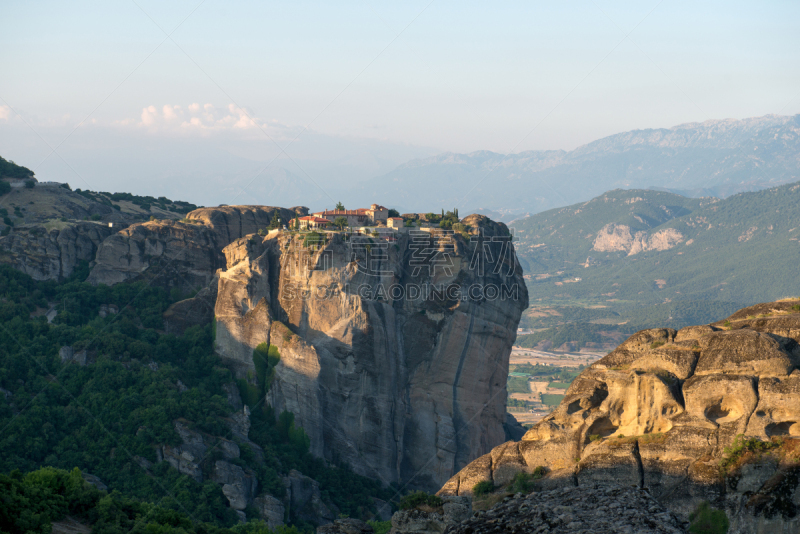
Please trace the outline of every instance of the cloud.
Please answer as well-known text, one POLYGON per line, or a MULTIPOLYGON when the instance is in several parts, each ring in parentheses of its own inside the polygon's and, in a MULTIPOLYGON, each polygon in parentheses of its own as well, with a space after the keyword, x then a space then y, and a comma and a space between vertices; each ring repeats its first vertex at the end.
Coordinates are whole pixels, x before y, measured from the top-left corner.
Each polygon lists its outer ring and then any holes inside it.
POLYGON ((4 105, 0 105, 0 119, 4 120, 8 120, 10 118, 11 114, 11 110, 8 106, 4 105))
POLYGON ((220 131, 256 131, 269 128, 270 130, 285 129, 285 126, 280 124, 273 120, 268 122, 255 118, 252 112, 231 103, 224 107, 219 108, 210 103, 201 104, 197 103, 192 103, 186 106, 165 104, 158 109, 154 104, 143 108, 138 120, 129 118, 116 121, 115 124, 128 127, 132 126, 144 128, 153 133, 190 133, 195 132, 208 133, 220 131))

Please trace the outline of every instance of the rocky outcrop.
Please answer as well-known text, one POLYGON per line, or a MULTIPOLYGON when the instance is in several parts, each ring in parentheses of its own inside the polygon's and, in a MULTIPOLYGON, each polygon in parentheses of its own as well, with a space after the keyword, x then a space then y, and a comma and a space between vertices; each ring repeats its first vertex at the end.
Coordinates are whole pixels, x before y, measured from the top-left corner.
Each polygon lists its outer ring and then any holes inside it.
POLYGON ((336 520, 332 523, 318 527, 316 531, 319 534, 372 534, 375 530, 366 523, 360 520, 352 518, 344 518, 336 520))
POLYGON ((275 346, 281 354, 267 396, 276 413, 289 410, 310 438, 312 453, 350 464, 357 472, 389 483, 401 480, 419 488, 434 489, 470 461, 504 440, 506 381, 509 356, 521 312, 527 305, 527 291, 506 228, 476 214, 463 220, 472 235, 442 237, 423 232, 400 235, 396 242, 360 236, 329 235, 324 243, 304 243, 304 237, 282 233, 238 239, 226 248, 227 270, 220 273, 216 311, 218 353, 237 366, 242 377, 254 376, 253 349, 263 342, 275 346))
POLYGON ((211 323, 214 317, 214 310, 217 293, 217 286, 212 278, 212 281, 208 287, 201 289, 194 297, 176 302, 169 307, 163 314, 165 331, 170 334, 181 335, 191 326, 204 325, 211 323))
POLYGON ((275 529, 279 526, 284 524, 285 512, 285 507, 283 502, 271 495, 266 494, 258 496, 254 500, 254 504, 258 510, 260 518, 265 521, 270 529, 275 529))
MULTIPOLYGON (((257 491, 257 480, 255 475, 250 469, 246 470, 239 466, 235 465, 223 460, 216 460, 210 479, 222 486, 222 491, 229 502, 229 506, 235 510, 244 510, 248 504, 252 503, 257 491)), ((237 457, 239 452, 237 447, 237 457)))
POLYGON ((654 329, 638 332, 575 379, 558 408, 527 432, 520 442, 507 442, 469 465, 444 485, 440 494, 469 495, 476 483, 486 479, 497 485, 507 484, 517 472, 529 472, 541 465, 549 472, 539 487, 586 485, 610 481, 647 488, 656 499, 684 520, 702 499, 724 509, 732 521, 731 532, 767 532, 778 523, 785 532, 800 532, 798 520, 800 456, 794 452, 800 428, 800 300, 787 300, 745 308, 721 322, 678 330, 654 329), (738 439, 738 446, 727 450, 738 439))
POLYGON ((337 516, 323 501, 319 483, 315 480, 303 474, 293 468, 283 480, 287 495, 285 499, 289 513, 296 518, 318 524, 332 522, 337 516))
POLYGON ((626 252, 630 255, 653 250, 660 251, 671 249, 685 239, 681 232, 673 228, 662 229, 651 234, 645 231, 632 232, 628 225, 611 223, 604 226, 598 233, 593 243, 592 250, 600 252, 608 252, 617 251, 626 252))
POLYGON ((51 225, 38 225, 16 229, 6 236, 0 238, 0 262, 6 263, 38 280, 63 279, 73 274, 75 268, 81 261, 92 262, 101 243, 115 231, 107 225, 89 222, 76 222, 74 223, 55 223, 51 225))
POLYGON ((646 491, 637 488, 612 485, 594 484, 589 486, 573 487, 533 493, 529 495, 517 494, 488 510, 479 512, 464 521, 449 527, 445 532, 449 534, 483 534, 507 532, 565 533, 588 534, 635 533, 640 534, 679 534, 687 532, 683 523, 661 505, 646 491))
POLYGON ((392 526, 390 534, 438 534, 446 531, 472 516, 472 503, 470 497, 446 496, 442 500, 441 508, 436 509, 426 506, 395 512, 391 518, 392 526))
MULTIPOLYGON (((166 287, 178 287, 188 291, 197 291, 209 285, 217 269, 226 267, 223 248, 237 238, 265 230, 269 225, 276 211, 285 225, 297 212, 281 208, 262 206, 225 206, 217 208, 201 208, 188 213, 184 221, 158 220, 133 225, 104 240, 97 253, 97 262, 88 279, 91 283, 111 285, 122 282, 144 279, 154 284, 166 287)), ((294 208, 300 212, 307 212, 307 208, 294 208)))

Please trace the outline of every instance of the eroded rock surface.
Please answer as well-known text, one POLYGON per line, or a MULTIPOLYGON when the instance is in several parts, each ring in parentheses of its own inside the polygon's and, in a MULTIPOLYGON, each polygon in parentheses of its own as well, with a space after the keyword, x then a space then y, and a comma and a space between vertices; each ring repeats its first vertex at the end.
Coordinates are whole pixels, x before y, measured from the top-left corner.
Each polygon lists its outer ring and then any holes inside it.
POLYGON ((549 470, 539 487, 552 487, 614 482, 647 488, 654 497, 684 520, 702 499, 724 509, 732 520, 731 532, 760 532, 777 521, 788 532, 799 532, 800 495, 797 490, 799 455, 791 451, 800 432, 800 300, 788 300, 748 307, 717 323, 675 330, 654 329, 638 332, 575 379, 557 408, 525 434, 521 441, 505 443, 468 465, 441 488, 440 494, 470 495, 475 484, 486 479, 498 485, 507 484, 518 471, 531 472, 539 465, 549 470), (751 454, 721 470, 721 462, 729 456, 725 451, 740 434, 766 442, 781 438, 780 447, 756 467, 746 467, 760 456, 751 454))
POLYGON ((287 409, 310 437, 312 453, 346 462, 358 472, 388 483, 401 480, 426 489, 435 489, 467 463, 505 440, 505 393, 508 360, 522 310, 527 306, 527 291, 506 228, 478 215, 465 219, 472 235, 441 239, 422 232, 414 237, 402 233, 395 243, 367 237, 332 235, 322 244, 303 243, 303 237, 284 234, 239 238, 226 248, 227 270, 220 273, 216 311, 218 353, 238 367, 241 377, 254 376, 253 349, 263 342, 275 346, 281 354, 267 397, 277 414, 287 409), (442 295, 411 298, 409 291, 435 286, 444 290, 442 295), (491 295, 480 294, 490 286, 491 295))
POLYGON ((603 252, 617 251, 626 252, 630 255, 653 250, 661 251, 670 249, 684 241, 684 237, 678 229, 670 228, 660 230, 651 234, 645 231, 632 232, 628 225, 612 223, 603 227, 598 233, 593 243, 592 250, 603 252))
POLYGON ((91 283, 112 285, 117 283, 142 279, 167 287, 179 287, 189 291, 197 291, 209 285, 217 269, 226 267, 223 248, 237 238, 263 230, 269 226, 277 210, 283 224, 308 209, 300 207, 293 210, 266 206, 225 206, 216 208, 200 208, 187 214, 185 221, 159 220, 135 224, 111 236, 103 242, 97 253, 97 262, 88 279, 91 283))

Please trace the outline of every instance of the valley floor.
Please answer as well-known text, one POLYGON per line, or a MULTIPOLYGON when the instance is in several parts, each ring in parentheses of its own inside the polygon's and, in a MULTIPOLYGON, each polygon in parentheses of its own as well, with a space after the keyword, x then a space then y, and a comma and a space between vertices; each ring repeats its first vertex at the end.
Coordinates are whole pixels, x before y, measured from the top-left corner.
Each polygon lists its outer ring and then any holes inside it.
POLYGON ((553 352, 517 347, 513 347, 510 359, 510 368, 508 390, 510 394, 507 409, 522 425, 532 425, 546 416, 561 400, 566 389, 574 378, 582 369, 606 355, 606 350, 598 352, 586 349, 576 352, 553 352))

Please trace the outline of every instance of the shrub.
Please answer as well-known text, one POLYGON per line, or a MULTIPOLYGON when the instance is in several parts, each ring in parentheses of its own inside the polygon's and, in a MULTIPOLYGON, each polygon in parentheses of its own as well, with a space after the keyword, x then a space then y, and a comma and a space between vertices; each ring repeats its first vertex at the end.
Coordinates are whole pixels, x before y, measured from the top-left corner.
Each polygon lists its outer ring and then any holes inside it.
POLYGON ((720 461, 720 467, 724 473, 739 460, 743 456, 748 453, 763 453, 780 446, 782 442, 778 441, 774 442, 770 441, 765 442, 755 437, 745 438, 743 434, 738 434, 729 448, 725 446, 724 451, 726 457, 720 461))
POLYGON ((303 242, 303 246, 307 248, 310 246, 319 245, 324 245, 326 242, 326 238, 324 234, 314 231, 312 231, 305 235, 303 242))
POLYGON ((492 492, 495 488, 494 484, 488 480, 483 481, 479 482, 473 486, 473 493, 475 497, 480 497, 492 492))
POLYGON ((594 435, 590 435, 590 441, 592 442, 599 441, 603 438, 598 434, 592 434, 594 435))
POLYGON ((731 326, 731 322, 729 320, 725 320, 723 323, 723 326, 727 328, 730 328, 731 326))
POLYGON ((543 476, 543 473, 538 477, 526 472, 517 472, 509 485, 509 491, 516 493, 530 493, 534 488, 533 482, 542 476, 543 476))
POLYGON ((91 220, 94 221, 98 221, 101 219, 101 215, 97 214, 95 214, 91 216, 91 220))
POLYGON ((666 343, 663 341, 654 341, 650 346, 651 349, 655 349, 664 345, 666 343))
POLYGON ((30 189, 34 188, 36 183, 34 180, 26 180, 25 183, 25 188, 30 189))
POLYGON ((547 470, 546 467, 542 466, 537 466, 532 473, 534 480, 537 480, 545 476, 547 470))
POLYGON ((11 187, 9 183, 3 180, 0 180, 0 195, 4 195, 10 192, 11 191, 11 187))
POLYGON ((708 502, 704 501, 700 503, 697 509, 690 514, 690 524, 689 531, 693 534, 723 534, 727 533, 729 526, 729 521, 724 511, 711 508, 708 502))
POLYGON ((406 510, 415 509, 424 506, 428 506, 432 508, 437 508, 442 506, 443 502, 441 498, 435 495, 429 494, 423 491, 417 491, 408 494, 400 499, 399 506, 400 510, 406 510))

